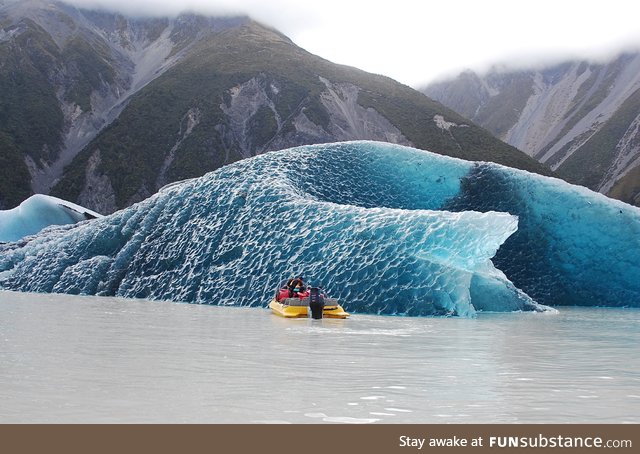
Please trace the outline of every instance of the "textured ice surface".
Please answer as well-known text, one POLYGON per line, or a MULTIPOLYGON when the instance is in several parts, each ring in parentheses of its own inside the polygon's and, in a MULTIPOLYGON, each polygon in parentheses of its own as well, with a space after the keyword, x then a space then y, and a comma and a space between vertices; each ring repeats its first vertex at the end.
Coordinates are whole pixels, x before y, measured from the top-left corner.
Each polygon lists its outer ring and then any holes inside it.
POLYGON ((100 217, 101 215, 78 205, 53 197, 40 194, 32 196, 17 207, 6 211, 0 211, 0 242, 16 241, 25 236, 34 234, 46 227, 53 225, 61 225, 74 223, 93 218, 100 217))
POLYGON ((311 174, 316 175, 314 184, 299 182, 301 189, 325 201, 371 207, 460 211, 466 210, 507 212, 519 217, 518 231, 506 240, 492 261, 512 282, 539 303, 550 304, 619 306, 640 306, 640 210, 579 186, 575 186, 558 179, 550 178, 489 163, 473 163, 406 148, 385 144, 359 143, 351 153, 341 146, 331 152, 332 159, 315 159, 306 164, 311 174))
POLYGON ((624 306, 640 307, 640 209, 611 199, 582 187, 571 185, 560 180, 509 169, 491 164, 477 164, 462 180, 462 189, 458 195, 443 205, 443 209, 454 211, 472 209, 481 211, 492 210, 507 212, 519 216, 519 230, 505 242, 493 260, 494 265, 502 270, 514 284, 539 303, 559 305, 624 306))
POLYGON ((470 315, 487 305, 496 310, 541 309, 517 289, 489 261, 502 243, 517 229, 517 218, 506 213, 439 212, 422 209, 444 203, 444 194, 455 193, 462 170, 456 178, 442 177, 447 160, 415 150, 366 142, 336 145, 307 147, 272 153, 233 164, 199 179, 172 185, 144 202, 107 217, 63 230, 48 231, 22 242, 3 246, 0 262, 0 287, 31 291, 97 294, 234 305, 265 305, 278 282, 293 273, 304 273, 311 283, 322 284, 331 295, 340 298, 349 311, 419 315, 470 315), (420 167, 430 163, 443 171, 434 173, 420 167), (434 186, 452 187, 444 191, 432 190, 434 186), (491 286, 491 292, 477 292, 491 286))
POLYGON ((24 242, 0 246, 0 287, 29 291, 80 293, 234 305, 266 305, 278 281, 294 273, 304 273, 311 283, 321 284, 350 311, 415 315, 472 315, 477 310, 541 310, 519 287, 539 302, 551 304, 640 305, 639 243, 640 239, 640 210, 564 182, 491 164, 467 162, 401 146, 372 142, 354 142, 304 147, 270 153, 230 165, 198 179, 171 185, 146 201, 102 219, 67 227, 65 231, 47 231, 24 242))

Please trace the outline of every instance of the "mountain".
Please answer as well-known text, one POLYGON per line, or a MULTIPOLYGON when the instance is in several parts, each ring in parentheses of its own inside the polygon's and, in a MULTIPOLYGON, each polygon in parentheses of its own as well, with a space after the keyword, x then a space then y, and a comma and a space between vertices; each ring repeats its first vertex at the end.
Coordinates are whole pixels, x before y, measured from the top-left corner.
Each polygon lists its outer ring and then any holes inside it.
POLYGON ((423 92, 486 128, 500 138, 551 167, 560 177, 630 203, 640 206, 640 52, 622 54, 606 62, 570 61, 548 66, 540 69, 514 70, 495 68, 482 75, 469 71, 464 72, 455 78, 434 83, 426 87, 423 92))
POLYGON ((0 202, 6 208, 15 205, 33 192, 49 193, 106 214, 140 201, 169 182, 199 176, 225 164, 268 151, 304 144, 360 139, 380 140, 410 145, 461 158, 493 161, 543 174, 550 170, 447 108, 412 89, 390 79, 332 63, 304 51, 279 32, 244 17, 218 19, 186 14, 173 19, 128 18, 117 14, 76 9, 63 3, 34 0, 7 4, 0 9, 0 144, 2 166, 0 202))
POLYGON ((247 18, 207 18, 188 16, 172 19, 126 19, 120 15, 103 12, 82 11, 63 3, 38 0, 0 3, 0 137, 0 208, 13 206, 33 192, 47 193, 56 181, 62 176, 64 167, 107 125, 115 119, 126 106, 130 98, 148 83, 181 59, 202 36, 202 30, 220 30, 245 22, 247 18))

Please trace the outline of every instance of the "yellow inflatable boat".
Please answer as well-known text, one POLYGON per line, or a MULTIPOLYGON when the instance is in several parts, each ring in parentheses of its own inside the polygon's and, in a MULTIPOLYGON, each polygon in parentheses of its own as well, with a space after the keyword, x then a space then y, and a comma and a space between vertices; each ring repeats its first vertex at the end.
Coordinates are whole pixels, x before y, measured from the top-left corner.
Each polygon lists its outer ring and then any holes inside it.
MULTIPOLYGON (((269 307, 274 314, 287 318, 308 318, 310 312, 309 303, 297 298, 288 298, 281 302, 277 302, 275 298, 270 302, 269 307)), ((322 317, 317 318, 347 318, 350 314, 344 311, 344 310, 336 301, 335 305, 325 306, 322 309, 322 317)))
POLYGON ((288 298, 288 289, 282 287, 277 291, 276 295, 268 305, 274 314, 287 318, 306 318, 310 316, 315 319, 328 318, 337 318, 342 319, 347 318, 350 314, 346 312, 338 303, 338 299, 325 297, 320 291, 319 287, 311 287, 308 291, 298 297, 288 298))

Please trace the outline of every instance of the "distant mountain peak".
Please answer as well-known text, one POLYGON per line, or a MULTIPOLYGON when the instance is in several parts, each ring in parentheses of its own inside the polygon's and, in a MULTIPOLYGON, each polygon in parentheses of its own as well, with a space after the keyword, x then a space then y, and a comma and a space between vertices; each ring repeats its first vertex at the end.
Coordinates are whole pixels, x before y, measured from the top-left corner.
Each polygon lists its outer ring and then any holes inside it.
POLYGON ((497 136, 556 170, 560 176, 604 193, 620 196, 611 192, 620 180, 626 180, 623 200, 633 202, 640 189, 640 182, 632 171, 640 164, 640 154, 638 125, 640 121, 640 52, 623 52, 603 62, 576 59, 537 68, 505 71, 493 69, 481 75, 466 72, 453 79, 437 82, 425 88, 425 93, 490 130, 497 136), (627 178, 633 178, 636 183, 631 183, 627 178))

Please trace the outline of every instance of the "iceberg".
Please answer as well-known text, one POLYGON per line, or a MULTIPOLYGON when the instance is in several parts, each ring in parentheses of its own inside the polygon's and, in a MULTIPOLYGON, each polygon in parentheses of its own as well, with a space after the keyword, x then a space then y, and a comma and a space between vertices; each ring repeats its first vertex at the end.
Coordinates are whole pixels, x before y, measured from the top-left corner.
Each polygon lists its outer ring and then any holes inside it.
POLYGON ((505 212, 518 217, 518 229, 500 247, 492 261, 514 285, 539 303, 550 305, 627 306, 640 308, 640 209, 565 181, 485 162, 470 162, 409 148, 379 143, 358 143, 353 150, 333 150, 342 158, 317 159, 308 164, 310 173, 318 176, 313 184, 299 183, 302 189, 322 200, 336 203, 418 210, 505 212), (341 181, 351 181, 347 185, 328 184, 334 174, 341 181))
POLYGON ((473 163, 411 148, 383 143, 361 141, 298 147, 242 160, 197 179, 171 184, 143 202, 100 219, 46 231, 18 242, 0 245, 0 288, 25 291, 105 295, 224 305, 265 306, 282 278, 302 272, 311 283, 321 284, 351 312, 382 314, 474 316, 477 311, 547 310, 545 305, 582 304, 638 306, 640 302, 640 266, 637 259, 640 236, 640 210, 553 178, 544 177, 490 163, 473 163))
POLYGON ((35 194, 23 202, 18 207, 8 210, 0 211, 0 242, 11 242, 16 241, 28 235, 32 235, 49 226, 71 224, 90 219, 101 217, 101 215, 78 205, 54 197, 41 194, 35 194))

